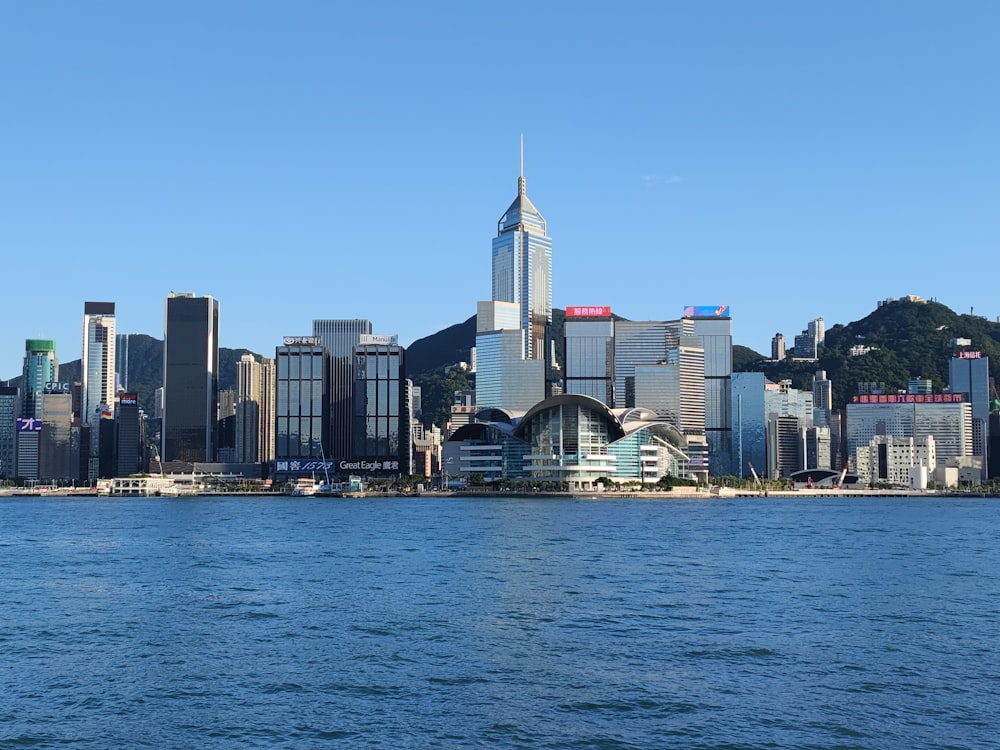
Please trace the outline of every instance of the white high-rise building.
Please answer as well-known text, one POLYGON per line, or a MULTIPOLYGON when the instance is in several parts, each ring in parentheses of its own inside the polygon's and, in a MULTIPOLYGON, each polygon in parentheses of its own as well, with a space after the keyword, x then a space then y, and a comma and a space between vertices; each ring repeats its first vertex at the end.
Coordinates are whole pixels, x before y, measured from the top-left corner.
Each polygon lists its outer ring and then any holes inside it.
MULTIPOLYGON (((113 411, 116 393, 115 365, 116 361, 116 329, 115 302, 90 302, 85 304, 83 323, 83 343, 81 363, 82 384, 81 401, 81 419, 86 424, 98 424, 102 411, 113 411)), ((92 440, 92 447, 96 449, 96 440, 92 440)))

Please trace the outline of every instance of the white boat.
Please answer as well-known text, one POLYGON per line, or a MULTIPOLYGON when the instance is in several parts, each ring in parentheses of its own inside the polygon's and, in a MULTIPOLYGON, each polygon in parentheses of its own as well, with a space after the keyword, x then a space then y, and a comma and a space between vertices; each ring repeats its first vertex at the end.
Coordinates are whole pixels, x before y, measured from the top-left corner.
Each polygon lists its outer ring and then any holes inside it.
POLYGON ((291 493, 292 496, 312 496, 316 494, 318 490, 318 487, 314 479, 310 478, 300 478, 297 481, 291 493))

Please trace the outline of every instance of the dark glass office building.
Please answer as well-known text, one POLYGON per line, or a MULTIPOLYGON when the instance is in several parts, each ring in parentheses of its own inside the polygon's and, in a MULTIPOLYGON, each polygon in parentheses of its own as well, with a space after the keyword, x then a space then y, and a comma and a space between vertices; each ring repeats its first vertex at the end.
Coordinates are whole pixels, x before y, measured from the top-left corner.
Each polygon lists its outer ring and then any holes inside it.
POLYGON ((0 479, 13 479, 16 475, 16 420, 20 415, 20 396, 19 389, 14 386, 0 386, 0 479))
MULTIPOLYGON (((277 393, 276 416, 276 463, 278 472, 296 472, 304 459, 329 460, 329 402, 327 388, 329 381, 329 356, 326 348, 318 337, 287 337, 284 345, 276 348, 277 393)), ((322 466, 310 463, 305 470, 322 466)))
POLYGON ((211 297, 196 297, 192 294, 171 294, 165 304, 164 357, 163 382, 164 393, 161 441, 161 457, 163 461, 210 462, 215 461, 218 396, 218 355, 219 303, 211 297))
POLYGON ((327 455, 342 458, 348 457, 352 449, 351 433, 353 421, 353 409, 352 404, 354 373, 352 362, 353 353, 361 338, 372 333, 372 322, 364 319, 325 319, 313 321, 313 337, 319 337, 327 349, 330 357, 328 394, 330 403, 330 438, 327 455))
POLYGON ((116 467, 113 476, 126 477, 140 472, 141 466, 142 441, 141 430, 141 424, 137 393, 122 393, 119 397, 115 416, 116 432, 116 467))
POLYGON ((395 343, 395 336, 363 336, 354 353, 353 447, 351 460, 347 466, 342 462, 337 466, 341 471, 390 475, 409 474, 410 436, 404 353, 404 349, 395 343))

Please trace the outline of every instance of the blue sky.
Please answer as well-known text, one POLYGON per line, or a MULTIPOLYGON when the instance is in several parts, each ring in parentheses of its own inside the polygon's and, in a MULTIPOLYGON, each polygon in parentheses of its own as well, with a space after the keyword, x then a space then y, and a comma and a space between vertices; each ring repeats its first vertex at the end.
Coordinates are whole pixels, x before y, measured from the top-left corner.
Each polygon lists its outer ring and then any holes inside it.
POLYGON ((490 297, 490 243, 500 216, 516 194, 519 136, 524 133, 527 192, 546 219, 554 244, 554 305, 606 305, 630 319, 676 319, 686 304, 731 305, 735 342, 765 352, 777 330, 791 338, 819 315, 831 326, 866 316, 881 298, 915 294, 994 319, 1000 314, 993 263, 1000 236, 1000 3, 914 0, 472 3, 175 1, 168 3, 106 2, 5 3, 0 8, 0 235, 5 283, 0 334, 0 377, 19 374, 25 337, 55 338, 61 361, 79 358, 84 300, 116 301, 119 331, 162 335, 163 299, 172 290, 214 295, 221 303, 221 344, 271 354, 283 335, 309 334, 313 318, 369 317, 378 333, 398 333, 405 344, 474 315, 476 302, 490 297))

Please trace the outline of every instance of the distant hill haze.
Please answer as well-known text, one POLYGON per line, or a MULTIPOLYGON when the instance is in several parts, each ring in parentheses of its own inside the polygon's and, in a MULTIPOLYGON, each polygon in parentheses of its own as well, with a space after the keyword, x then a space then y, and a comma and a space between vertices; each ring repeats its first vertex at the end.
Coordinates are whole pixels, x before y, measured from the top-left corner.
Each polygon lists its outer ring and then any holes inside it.
MULTIPOLYGON (((793 387, 810 391, 816 370, 825 370, 833 385, 834 408, 842 408, 856 392, 859 383, 881 382, 890 393, 905 389, 910 378, 930 379, 936 391, 943 391, 948 385, 950 359, 956 351, 950 342, 963 338, 971 340, 970 348, 990 358, 990 376, 996 377, 1000 361, 1000 324, 974 315, 960 315, 940 303, 901 300, 885 304, 861 320, 828 328, 817 361, 799 361, 789 358, 775 362, 747 347, 733 345, 734 372, 762 371, 771 381, 791 380, 793 387), (849 350, 856 345, 871 347, 869 353, 852 357, 849 350)), ((422 385, 424 419, 439 424, 449 409, 454 388, 474 387, 468 376, 443 373, 460 362, 468 362, 475 342, 475 315, 468 319, 411 343, 406 352, 407 372, 417 385, 422 385)), ((132 334, 118 345, 121 384, 138 395, 141 407, 151 414, 155 389, 162 384, 163 341, 143 334, 132 334), (120 364, 127 355, 127 369, 120 364)), ((235 389, 238 360, 250 350, 220 348, 220 390, 235 389)), ((564 310, 553 310, 553 333, 558 363, 563 361, 564 310)), ((60 364, 60 381, 80 381, 80 359, 60 364)))

